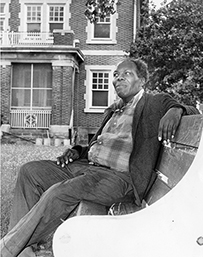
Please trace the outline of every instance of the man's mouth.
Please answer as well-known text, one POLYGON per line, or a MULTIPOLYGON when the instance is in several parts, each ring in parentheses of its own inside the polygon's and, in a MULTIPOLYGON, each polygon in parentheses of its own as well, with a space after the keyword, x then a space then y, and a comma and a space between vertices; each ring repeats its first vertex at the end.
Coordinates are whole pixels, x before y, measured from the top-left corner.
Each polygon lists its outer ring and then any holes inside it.
POLYGON ((125 87, 125 84, 124 83, 120 83, 115 86, 116 89, 119 88, 125 87))

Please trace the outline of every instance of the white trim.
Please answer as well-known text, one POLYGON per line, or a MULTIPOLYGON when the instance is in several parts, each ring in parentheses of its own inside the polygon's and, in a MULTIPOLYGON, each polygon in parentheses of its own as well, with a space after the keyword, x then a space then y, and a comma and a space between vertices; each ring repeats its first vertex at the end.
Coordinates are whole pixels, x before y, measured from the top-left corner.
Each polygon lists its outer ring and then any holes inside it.
POLYGON ((21 10, 19 14, 20 24, 19 31, 27 31, 27 25, 26 27, 27 19, 27 10, 26 6, 31 4, 38 5, 42 5, 41 14, 41 32, 48 32, 49 30, 49 5, 64 5, 64 22, 63 20, 64 26, 63 30, 70 30, 69 20, 70 18, 70 5, 72 0, 60 0, 59 2, 55 0, 34 0, 36 1, 30 0, 21 0, 20 2, 21 6, 21 10))
POLYGON ((1 58, 0 65, 5 68, 6 66, 10 66, 11 65, 11 61, 3 60, 1 58))
POLYGON ((125 57, 123 56, 128 54, 125 51, 121 50, 81 50, 83 54, 87 56, 87 55, 92 56, 101 56, 99 55, 104 56, 104 55, 111 56, 121 56, 125 57))
POLYGON ((134 4, 133 9, 134 7, 133 14, 133 40, 134 42, 136 38, 137 26, 137 1, 134 0, 134 4))
POLYGON ((3 30, 6 31, 10 31, 9 21, 10 15, 9 9, 9 5, 11 1, 12 0, 7 1, 9 0, 1 0, 1 4, 5 4, 4 9, 4 14, 1 15, 1 18, 4 19, 3 30))
POLYGON ((76 65, 74 61, 69 59, 65 60, 55 60, 51 62, 52 66, 64 66, 75 67, 76 65))
POLYGON ((112 84, 113 76, 113 71, 115 70, 116 66, 114 65, 87 65, 85 66, 86 74, 86 79, 84 82, 84 84, 86 88, 86 93, 84 94, 85 106, 84 112, 89 113, 103 113, 106 108, 111 104, 113 103, 116 98, 116 96, 114 88, 112 84), (105 71, 109 72, 110 76, 109 77, 109 82, 108 101, 108 105, 105 107, 93 107, 91 103, 92 101, 92 89, 91 84, 92 86, 92 79, 91 81, 92 75, 92 71, 96 71, 96 70, 105 72, 105 71))

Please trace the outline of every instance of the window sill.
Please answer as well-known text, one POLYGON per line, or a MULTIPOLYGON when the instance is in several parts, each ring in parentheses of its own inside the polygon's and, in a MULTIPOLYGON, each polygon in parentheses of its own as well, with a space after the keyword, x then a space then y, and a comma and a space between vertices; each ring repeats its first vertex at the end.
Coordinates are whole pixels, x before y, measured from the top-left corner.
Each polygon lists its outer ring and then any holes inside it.
POLYGON ((104 113, 104 112, 107 107, 103 108, 85 108, 84 111, 86 113, 104 113))
POLYGON ((113 45, 117 44, 117 41, 115 40, 97 40, 93 39, 95 40, 87 40, 86 43, 89 44, 109 44, 109 45, 113 44, 113 45))

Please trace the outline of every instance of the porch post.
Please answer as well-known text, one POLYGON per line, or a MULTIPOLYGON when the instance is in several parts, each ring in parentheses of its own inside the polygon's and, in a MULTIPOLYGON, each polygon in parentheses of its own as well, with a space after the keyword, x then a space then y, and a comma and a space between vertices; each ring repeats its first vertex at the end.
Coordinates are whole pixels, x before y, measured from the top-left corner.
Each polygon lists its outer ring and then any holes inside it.
POLYGON ((11 94, 11 62, 2 60, 1 63, 0 68, 1 76, 1 113, 3 116, 3 122, 6 123, 10 123, 10 108, 11 102, 10 104, 11 94))
POLYGON ((73 61, 69 59, 70 60, 56 61, 52 62, 53 71, 52 94, 52 123, 50 127, 50 132, 55 136, 59 135, 64 137, 69 138, 69 129, 72 129, 72 117, 71 116, 73 112, 73 103, 74 91, 74 87, 75 65, 73 61))

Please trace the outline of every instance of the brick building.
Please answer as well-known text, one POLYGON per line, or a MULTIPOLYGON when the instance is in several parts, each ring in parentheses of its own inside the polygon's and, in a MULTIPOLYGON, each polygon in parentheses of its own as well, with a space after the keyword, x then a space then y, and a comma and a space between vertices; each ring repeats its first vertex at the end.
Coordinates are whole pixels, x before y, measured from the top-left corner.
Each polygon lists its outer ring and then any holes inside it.
POLYGON ((98 128, 101 122, 105 108, 115 100, 116 96, 112 84, 112 74, 117 63, 123 59, 126 50, 135 37, 137 27, 139 26, 140 0, 117 0, 115 6, 117 13, 100 20, 95 24, 89 23, 84 14, 86 0, 1 0, 0 9, 1 82, 1 111, 4 121, 10 124, 10 131, 18 135, 34 137, 44 136, 49 129, 52 136, 60 136, 74 140, 85 145, 98 128))

